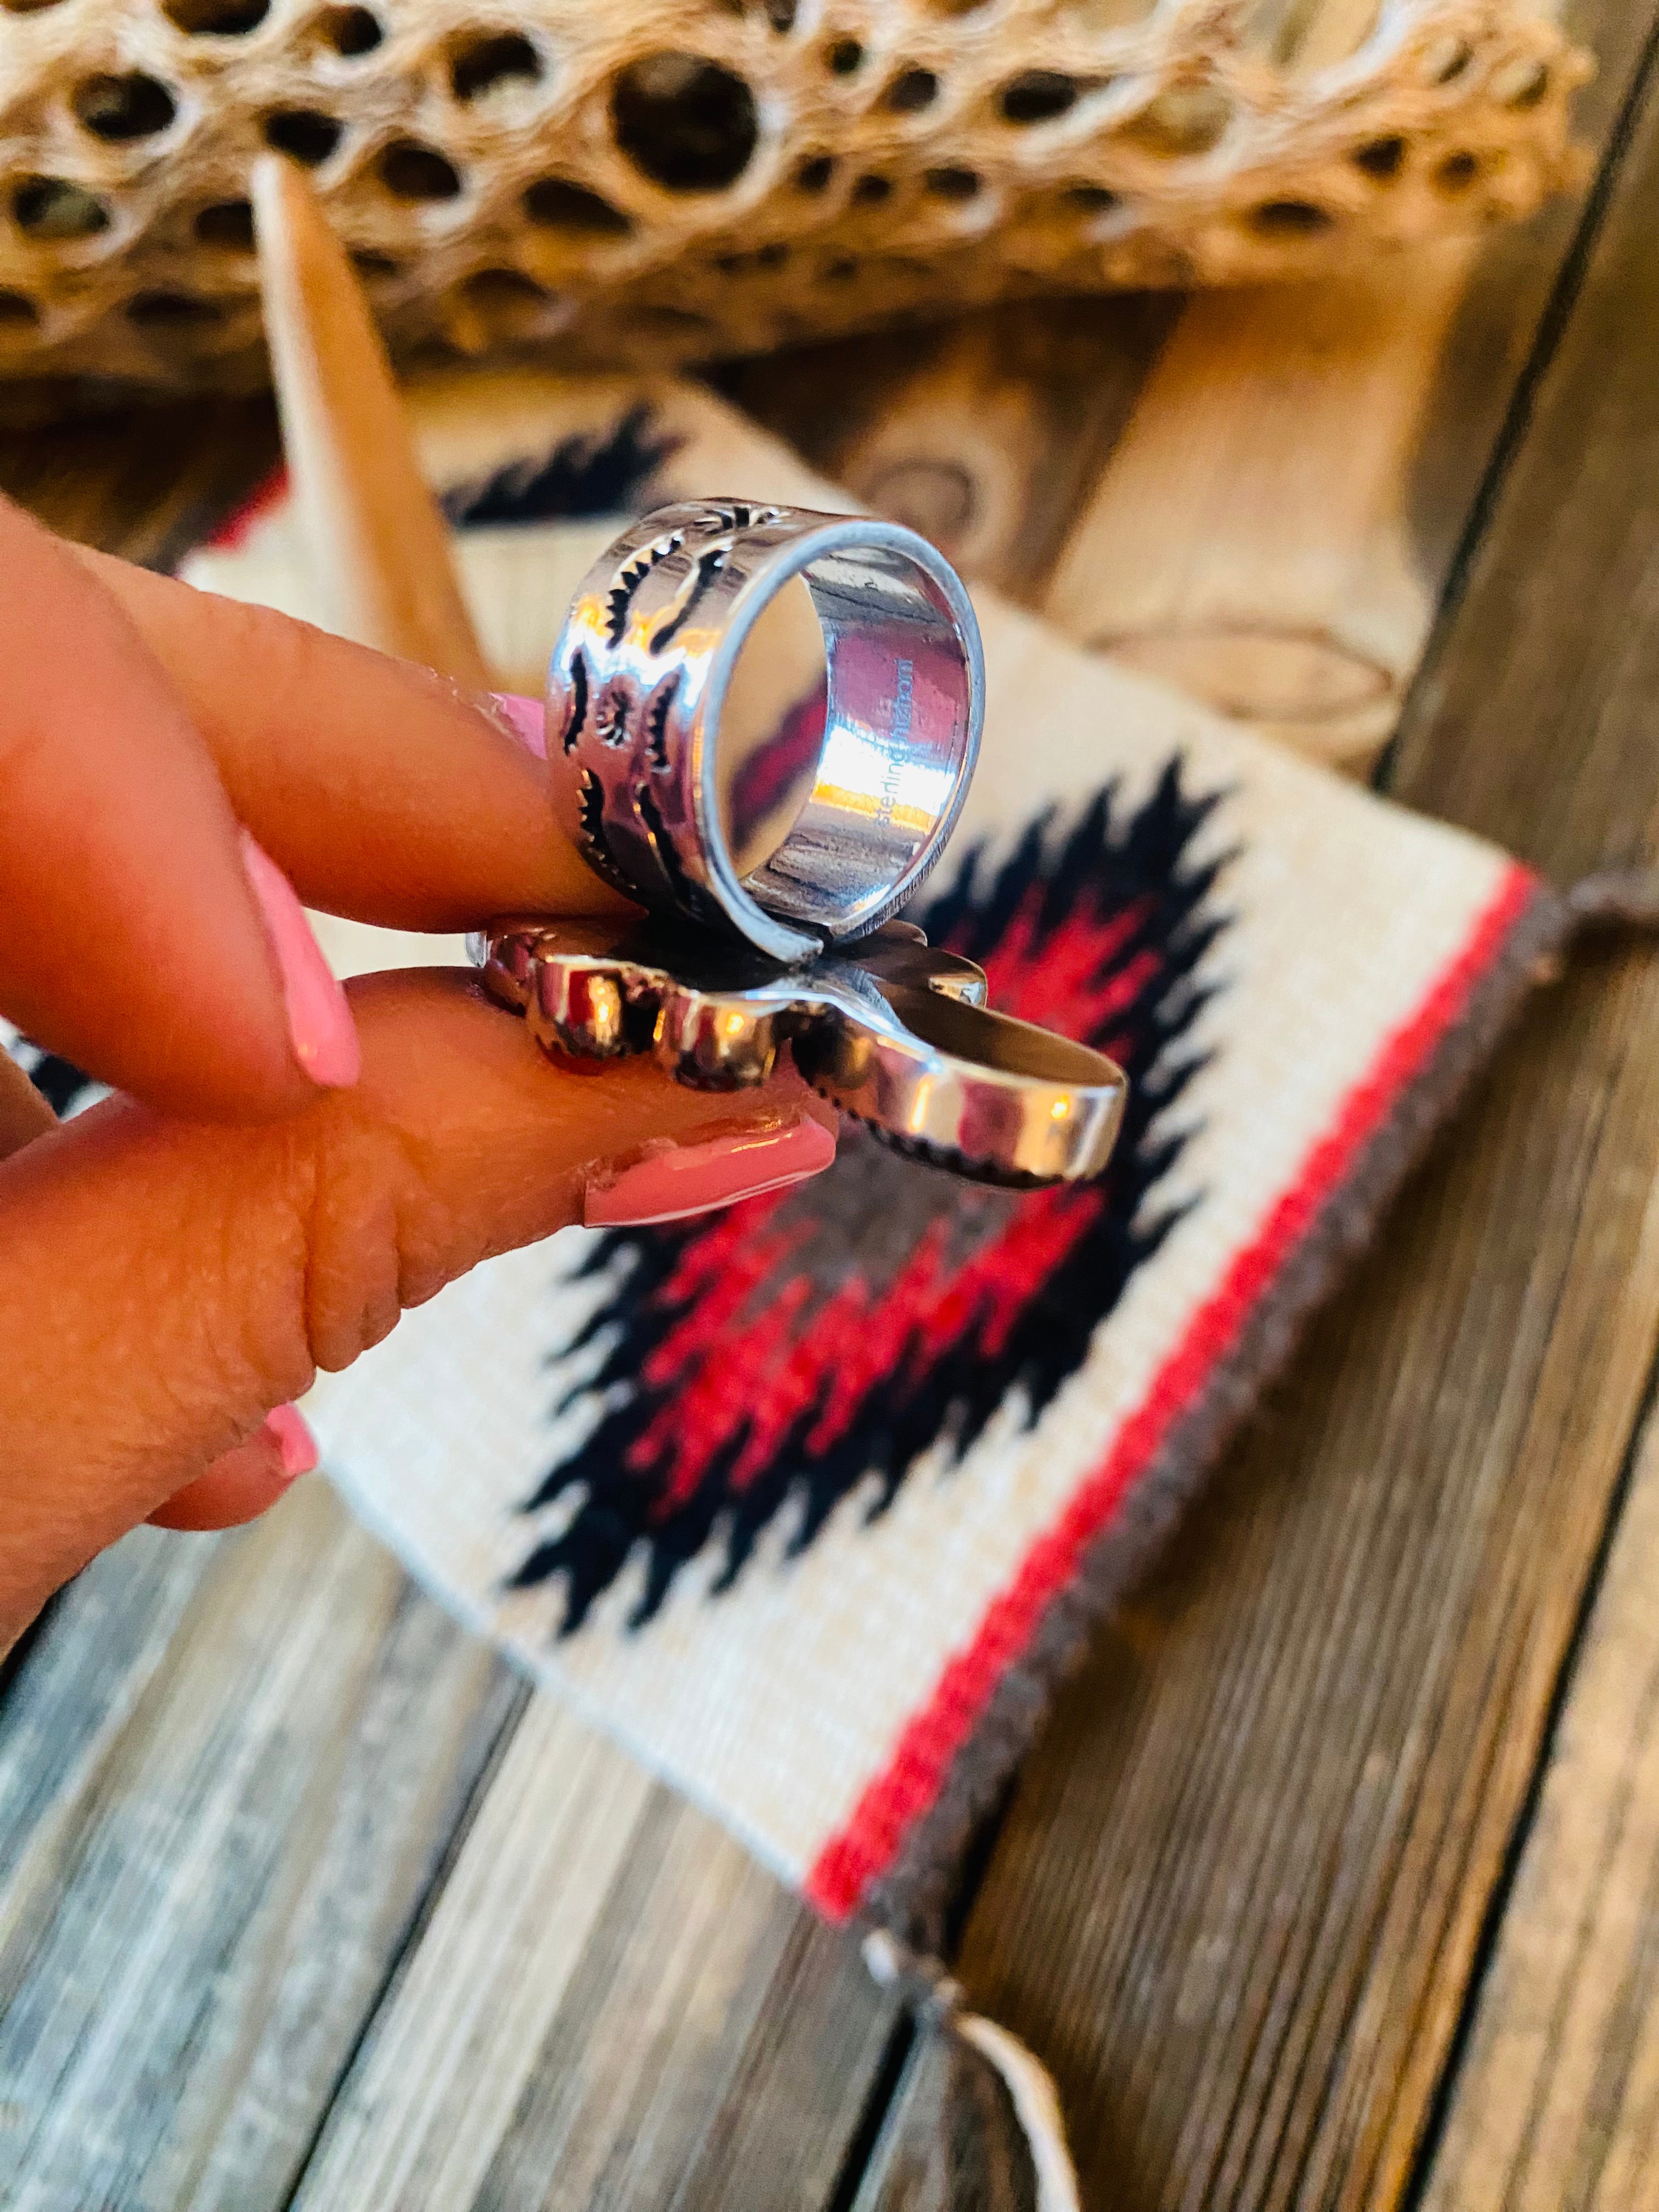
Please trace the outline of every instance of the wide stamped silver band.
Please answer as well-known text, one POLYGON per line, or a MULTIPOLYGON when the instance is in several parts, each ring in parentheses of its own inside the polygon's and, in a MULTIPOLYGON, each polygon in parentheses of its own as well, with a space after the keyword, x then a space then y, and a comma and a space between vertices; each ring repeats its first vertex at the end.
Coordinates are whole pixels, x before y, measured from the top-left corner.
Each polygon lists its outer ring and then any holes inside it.
POLYGON ((983 665, 977 625, 964 588, 945 559, 920 535, 881 520, 734 500, 702 500, 659 509, 628 530, 586 574, 553 653, 549 682, 549 752, 560 823, 600 876, 642 905, 738 936, 775 959, 793 964, 876 929, 908 901, 944 848, 966 793, 977 755, 983 714, 983 665), (828 681, 824 735, 811 788, 783 841, 761 866, 740 877, 722 822, 718 769, 722 711, 738 656, 763 610, 798 575, 810 593, 823 635, 828 681))

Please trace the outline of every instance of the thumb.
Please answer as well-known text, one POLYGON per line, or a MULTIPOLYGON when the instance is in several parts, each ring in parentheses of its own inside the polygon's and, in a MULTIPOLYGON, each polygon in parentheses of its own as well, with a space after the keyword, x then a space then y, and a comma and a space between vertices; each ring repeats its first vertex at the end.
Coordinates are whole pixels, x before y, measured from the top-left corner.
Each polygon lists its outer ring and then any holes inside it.
POLYGON ((362 977, 349 989, 362 1047, 362 1078, 283 1121, 245 1127, 185 1123, 115 1098, 27 1146, 0 1166, 0 1631, 15 1633, 57 1586, 100 1549, 258 1430, 267 1413, 386 1336, 399 1316, 480 1261, 585 1218, 614 1223, 669 1218, 814 1173, 832 1158, 834 1114, 791 1075, 758 1091, 716 1097, 677 1087, 645 1060, 616 1062, 580 1078, 549 1066, 520 1024, 493 1006, 462 971, 431 970, 362 977))

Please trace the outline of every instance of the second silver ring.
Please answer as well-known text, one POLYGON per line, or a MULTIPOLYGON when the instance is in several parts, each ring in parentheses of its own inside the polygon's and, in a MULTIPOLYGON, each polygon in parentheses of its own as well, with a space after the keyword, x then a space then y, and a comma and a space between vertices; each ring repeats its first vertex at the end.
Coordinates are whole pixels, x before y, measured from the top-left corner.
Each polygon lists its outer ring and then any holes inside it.
POLYGON ((560 822, 599 873, 641 903, 738 935, 774 958, 792 963, 877 928, 905 904, 940 853, 965 799, 982 724, 983 669, 977 626, 963 586, 941 555, 917 534, 884 521, 736 501, 704 501, 659 509, 625 532, 589 573, 573 603, 550 669, 549 754, 560 822), (823 634, 827 686, 823 737, 811 787, 783 840, 760 866, 740 876, 722 821, 718 771, 721 715, 737 659, 762 611, 795 576, 806 585, 823 634))

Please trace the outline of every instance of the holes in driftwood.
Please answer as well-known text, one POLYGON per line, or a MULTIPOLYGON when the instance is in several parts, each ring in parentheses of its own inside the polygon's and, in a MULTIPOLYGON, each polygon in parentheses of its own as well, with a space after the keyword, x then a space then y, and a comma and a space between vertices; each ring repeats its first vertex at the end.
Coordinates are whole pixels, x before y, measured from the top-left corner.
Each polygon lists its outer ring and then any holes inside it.
POLYGON ((680 342, 704 343, 717 337, 716 326, 700 313, 668 305, 647 303, 623 309, 619 320, 645 337, 659 337, 680 342))
POLYGON ((400 274, 400 264, 393 257, 376 249, 359 247, 349 250, 349 258, 360 273, 371 281, 382 280, 400 274))
POLYGON ((1513 109, 1524 110, 1536 106, 1542 101, 1550 87, 1550 72, 1545 63, 1522 59, 1495 71, 1488 87, 1493 97, 1513 109))
POLYGON ((163 11, 176 27, 190 35, 240 36, 255 29, 269 14, 270 0, 163 0, 163 11))
POLYGON ((837 257, 826 262, 820 273, 825 280, 838 284, 850 283, 859 276, 860 264, 856 258, 850 257, 837 257))
POLYGON ((158 289, 139 291, 128 301, 125 311, 129 320, 138 328, 163 334, 192 335, 204 333, 217 326, 222 319, 222 311, 216 302, 185 292, 158 289))
POLYGON ((465 305, 482 319, 489 335, 507 338, 526 335, 544 326, 553 296, 520 271, 508 268, 493 268, 479 270, 467 279, 461 289, 465 305))
POLYGON ((1465 191, 1474 182, 1480 173, 1480 162, 1475 155, 1467 150, 1459 150, 1442 160, 1434 169, 1434 182, 1442 190, 1453 195, 1465 191))
POLYGON ((9 332, 15 334, 34 328, 40 323, 40 313, 33 301, 22 293, 11 289, 2 289, 0 292, 0 334, 9 332))
POLYGON ((845 76, 855 74, 862 65, 865 57, 865 49, 858 40, 848 36, 834 40, 824 50, 825 64, 832 74, 845 76))
POLYGON ((836 164, 833 157, 824 155, 808 156, 799 163, 794 171, 793 182, 798 190, 810 193, 819 193, 825 190, 834 176, 836 164))
POLYGON ((326 8, 316 21, 317 36, 337 55, 349 60, 374 51, 383 40, 384 30, 377 16, 367 7, 349 5, 326 8))
POLYGON ((319 166, 335 152, 343 136, 343 125, 337 118, 321 112, 306 109, 273 111, 264 118, 264 135, 270 146, 309 167, 319 166))
POLYGON ((536 180, 525 191, 522 203, 527 217, 540 225, 583 237, 625 236, 632 228, 631 218, 592 189, 569 179, 550 177, 536 180))
POLYGON ((1045 70, 1031 70, 1020 74, 1005 83, 999 96, 999 107, 1005 120, 1016 125, 1029 125, 1056 118, 1068 112, 1075 104, 1083 88, 1077 79, 1066 75, 1045 70))
POLYGON ((1468 69, 1474 58, 1473 51, 1466 42, 1455 37, 1436 41, 1425 52, 1423 61, 1423 72, 1425 81, 1433 85, 1448 84, 1456 80, 1468 69))
POLYGON ((928 107, 937 97, 940 82, 934 72, 924 68, 914 67, 901 71, 888 86, 882 102, 890 112, 900 113, 918 112, 928 107))
POLYGON ((977 173, 968 167, 947 165, 928 169, 924 173, 924 185, 930 194, 948 203, 960 204, 975 198, 981 188, 981 179, 977 173))
POLYGON ((1158 96, 1125 126, 1122 136, 1145 150, 1167 158, 1194 156, 1211 150, 1222 138, 1232 117, 1232 104, 1218 88, 1209 83, 1172 87, 1158 96))
POLYGON ((784 241, 770 241, 753 249, 726 252, 714 257, 711 265, 725 275, 740 275, 756 271, 774 271, 786 265, 790 257, 789 246, 784 241))
POLYGON ((867 173, 859 177, 854 183, 850 196, 853 204, 867 207, 883 204, 891 198, 894 187, 890 179, 874 173, 867 173))
POLYGON ((1310 201, 1285 198, 1263 203, 1254 210, 1250 219, 1255 228, 1265 236, 1285 240, 1311 236, 1331 227, 1334 219, 1328 210, 1310 201))
POLYGON ((1406 139, 1401 135, 1390 135, 1367 143, 1356 149, 1351 157, 1355 166, 1376 182, 1391 181, 1401 173, 1407 150, 1406 139))
POLYGON ((252 206, 246 199, 234 199, 205 205, 198 211, 193 224, 194 235, 201 244, 240 252, 251 251, 255 244, 252 206))
POLYGON ((66 241, 95 235, 110 227, 108 209, 91 191, 66 179, 36 176, 20 179, 12 192, 12 213, 16 225, 27 236, 42 242, 66 241))
POLYGON ((459 101, 473 101, 508 84, 538 80, 542 73, 541 59, 528 38, 515 31, 501 31, 472 35, 452 47, 449 60, 452 89, 459 101))
POLYGON ((717 63, 684 52, 663 51, 630 64, 618 74, 612 88, 611 117, 617 144, 636 168, 653 183, 672 191, 714 191, 730 186, 744 173, 758 142, 758 121, 753 94, 744 80, 717 63))
POLYGON ((1091 216, 1110 213, 1121 204, 1121 196, 1112 190, 1095 184, 1081 183, 1067 187, 1062 195, 1062 204, 1066 210, 1076 215, 1091 216))
POLYGON ((412 140, 396 141, 381 153, 378 166, 380 176, 387 191, 398 198, 410 202, 433 203, 457 198, 462 189, 461 177, 453 164, 434 149, 412 140))
POLYGON ((106 142, 123 143, 155 135, 167 129, 177 112, 173 96, 163 82, 141 71, 97 75, 81 81, 71 95, 71 107, 83 128, 106 142))

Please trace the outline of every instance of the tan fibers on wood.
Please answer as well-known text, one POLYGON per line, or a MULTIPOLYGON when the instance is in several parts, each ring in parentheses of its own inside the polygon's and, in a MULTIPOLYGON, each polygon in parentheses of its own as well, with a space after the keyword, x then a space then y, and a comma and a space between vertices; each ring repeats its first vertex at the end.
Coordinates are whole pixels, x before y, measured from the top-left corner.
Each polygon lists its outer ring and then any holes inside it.
POLYGON ((563 364, 678 360, 757 348, 1012 291, 1246 281, 1346 264, 1361 243, 1395 246, 1528 211, 1569 174, 1567 97, 1589 67, 1548 18, 1511 0, 528 0, 503 10, 465 0, 0 0, 0 375, 91 372, 167 385, 264 380, 248 175, 268 147, 307 166, 396 349, 479 351, 558 337, 563 364))

